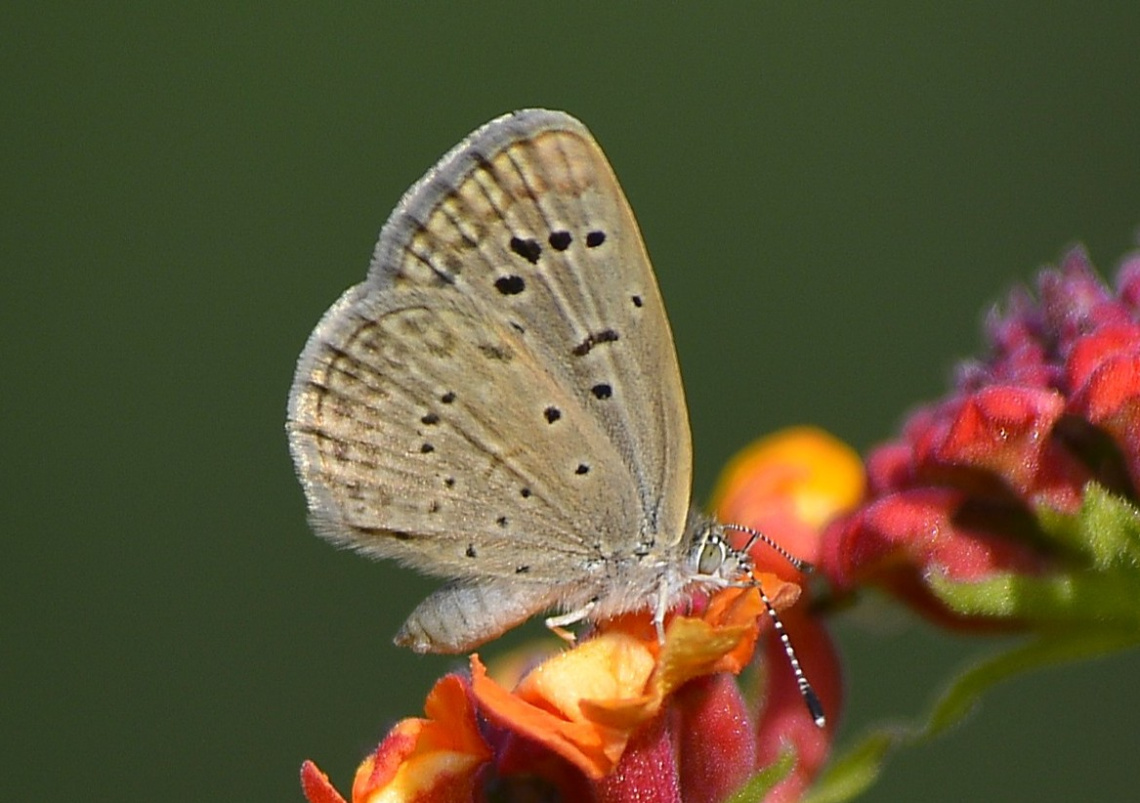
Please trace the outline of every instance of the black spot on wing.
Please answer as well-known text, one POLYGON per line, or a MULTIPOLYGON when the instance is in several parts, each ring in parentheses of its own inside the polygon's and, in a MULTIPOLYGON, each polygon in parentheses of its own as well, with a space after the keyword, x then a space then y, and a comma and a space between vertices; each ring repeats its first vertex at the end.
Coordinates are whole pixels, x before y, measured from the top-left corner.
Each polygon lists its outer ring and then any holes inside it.
POLYGON ((565 231, 557 231, 550 234, 548 238, 548 242, 553 249, 557 251, 565 251, 570 245, 572 241, 571 233, 565 231))
POLYGON ((573 356, 584 356, 590 352, 596 345, 618 341, 619 337, 618 333, 612 329, 606 329, 596 333, 591 333, 580 343, 572 349, 573 356))
POLYGON ((541 256, 542 248, 536 240, 532 239, 524 239, 517 237, 512 237, 509 242, 509 246, 512 251, 532 264, 536 264, 541 256))
POLYGON ((511 275, 498 278, 495 282, 494 285, 499 292, 504 295, 516 295, 523 292, 525 288, 525 282, 522 277, 515 275, 511 275))

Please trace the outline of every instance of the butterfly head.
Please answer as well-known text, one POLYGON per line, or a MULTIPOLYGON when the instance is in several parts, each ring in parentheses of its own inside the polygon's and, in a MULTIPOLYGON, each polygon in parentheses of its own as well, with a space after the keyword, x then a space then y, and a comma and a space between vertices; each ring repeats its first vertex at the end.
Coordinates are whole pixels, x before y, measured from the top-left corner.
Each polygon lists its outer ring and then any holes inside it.
POLYGON ((753 586, 757 589, 790 664, 800 693, 816 726, 822 728, 826 723, 823 707, 804 672, 778 613, 754 574, 754 566, 748 550, 759 541, 765 543, 786 559, 799 572, 811 572, 810 564, 795 557, 763 533, 743 525, 723 525, 694 512, 689 521, 690 543, 687 568, 690 573, 690 582, 714 587, 753 586), (748 533, 750 537, 742 549, 737 549, 728 542, 725 534, 728 529, 748 533))
POLYGON ((725 528, 717 522, 709 520, 701 523, 694 533, 688 557, 688 566, 693 582, 710 586, 719 587, 750 585, 754 583, 752 562, 747 552, 735 549, 728 541, 725 535, 725 528))

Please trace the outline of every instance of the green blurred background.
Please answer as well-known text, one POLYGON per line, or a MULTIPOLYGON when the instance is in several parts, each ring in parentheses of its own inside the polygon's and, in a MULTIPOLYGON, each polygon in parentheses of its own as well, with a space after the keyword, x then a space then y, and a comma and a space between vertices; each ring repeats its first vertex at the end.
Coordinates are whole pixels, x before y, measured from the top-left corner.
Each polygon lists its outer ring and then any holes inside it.
MULTIPOLYGON (((316 319, 344 288, 363 277, 377 230, 406 187, 472 128, 503 111, 536 104, 570 111, 586 121, 606 149, 637 211, 670 312, 686 381, 697 453, 697 498, 706 498, 725 459, 757 435, 791 423, 816 422, 863 450, 892 433, 908 407, 941 393, 954 360, 976 350, 982 309, 1079 239, 1109 275, 1140 222, 1140 5, 1088 2, 1058 7, 890 3, 859 11, 846 5, 650 6, 487 4, 282 4, 257 11, 201 4, 7 5, 0 11, 2 252, 0 421, 4 456, 0 727, 7 799, 300 801, 297 765, 311 756, 346 790, 354 767, 396 718, 419 713, 424 692, 455 660, 418 657, 391 645, 390 636, 431 582, 333 549, 309 533, 281 427, 294 360, 316 319)), ((1119 800, 1136 794, 1140 656, 1127 655, 1025 677, 992 693, 978 715, 935 745, 898 756, 866 800, 1119 800)), ((997 644, 934 636, 881 605, 837 623, 850 677, 843 741, 872 721, 922 712, 944 676, 997 644)))

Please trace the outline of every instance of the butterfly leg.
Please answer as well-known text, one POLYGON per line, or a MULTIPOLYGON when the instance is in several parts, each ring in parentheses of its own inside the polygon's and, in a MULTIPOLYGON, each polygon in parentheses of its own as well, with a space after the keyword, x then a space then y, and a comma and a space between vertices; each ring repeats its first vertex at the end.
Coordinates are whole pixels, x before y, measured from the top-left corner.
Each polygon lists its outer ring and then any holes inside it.
POLYGON ((568 626, 585 620, 597 605, 597 599, 592 599, 580 608, 560 615, 546 618, 545 623, 546 627, 569 643, 574 643, 576 639, 574 632, 564 629, 568 626))
POLYGON ((663 581, 658 585, 657 603, 654 612, 653 620, 657 635, 659 645, 663 645, 665 641, 664 619, 668 609, 670 593, 668 585, 663 581))

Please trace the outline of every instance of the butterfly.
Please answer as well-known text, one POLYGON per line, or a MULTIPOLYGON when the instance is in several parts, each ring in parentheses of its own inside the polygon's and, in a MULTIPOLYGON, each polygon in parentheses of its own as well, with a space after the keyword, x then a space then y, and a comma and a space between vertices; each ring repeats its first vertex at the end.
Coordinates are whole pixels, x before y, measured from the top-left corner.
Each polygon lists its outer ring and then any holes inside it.
POLYGON ((288 404, 287 435, 315 530, 326 539, 373 557, 391 559, 448 582, 414 608, 395 640, 419 652, 465 652, 541 612, 561 611, 546 621, 553 628, 649 609, 660 634, 667 611, 700 589, 756 584, 747 550, 732 548, 721 525, 691 506, 692 454, 690 426, 676 353, 664 305, 635 217, 601 148, 581 122, 562 112, 535 109, 499 116, 464 139, 406 193, 383 227, 365 281, 347 291, 322 317, 300 356, 288 404))

